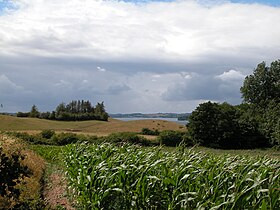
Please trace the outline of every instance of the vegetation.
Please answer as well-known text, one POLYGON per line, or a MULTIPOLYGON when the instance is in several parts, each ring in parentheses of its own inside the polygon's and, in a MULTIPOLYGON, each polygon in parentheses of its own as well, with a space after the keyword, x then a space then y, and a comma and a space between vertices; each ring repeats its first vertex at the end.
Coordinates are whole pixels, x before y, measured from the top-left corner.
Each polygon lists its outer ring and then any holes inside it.
POLYGON ((111 144, 92 145, 80 144, 67 146, 67 151, 65 155, 65 160, 69 182, 75 193, 76 198, 83 209, 277 209, 280 205, 280 193, 279 189, 280 177, 279 160, 264 158, 257 158, 237 156, 219 156, 199 153, 179 148, 173 152, 166 152, 159 147, 142 149, 138 147, 125 145, 117 147, 111 144))
POLYGON ((140 145, 145 146, 149 146, 153 144, 150 141, 143 137, 136 134, 137 133, 127 132, 122 132, 120 133, 113 133, 105 137, 103 137, 102 136, 101 141, 105 142, 116 143, 127 143, 140 145))
MULTIPOLYGON (((2 148, 0 146, 0 181, 1 179, 0 186, 0 199, 1 203, 3 202, 7 206, 12 206, 12 201, 15 201, 14 202, 18 200, 20 195, 20 190, 15 186, 25 177, 29 176, 31 173, 28 167, 24 166, 20 163, 23 158, 24 160, 24 157, 18 153, 14 153, 9 156, 11 157, 8 156, 4 153, 2 148), (5 201, 3 197, 7 198, 5 199, 5 201)), ((0 208, 3 208, 3 206, 0 205, 0 208)))
POLYGON ((3 134, 0 134, 1 139, 0 156, 0 209, 41 209, 43 206, 43 201, 41 200, 42 180, 44 169, 44 163, 41 158, 31 151, 26 149, 23 144, 16 143, 3 134))
POLYGON ((21 139, 30 144, 39 145, 54 145, 61 146, 74 143, 81 142, 88 142, 92 143, 103 142, 108 142, 117 144, 122 143, 127 143, 136 144, 144 146, 148 146, 152 145, 151 141, 142 136, 140 136, 136 133, 130 132, 125 132, 113 133, 107 136, 101 137, 94 136, 90 135, 86 135, 71 133, 56 133, 51 130, 44 130, 37 134, 29 134, 25 132, 8 132, 8 134, 21 139))
POLYGON ((250 113, 255 113, 250 117, 259 122, 259 131, 269 140, 272 145, 280 147, 280 82, 280 60, 271 63, 270 67, 266 66, 264 62, 259 64, 252 74, 246 77, 243 85, 240 89, 245 103, 250 105, 249 109, 250 113))
POLYGON ((264 63, 259 64, 252 75, 246 77, 243 85, 241 88, 241 92, 244 99, 244 103, 238 106, 233 106, 226 103, 221 104, 209 102, 204 103, 199 105, 190 117, 188 127, 192 138, 194 142, 208 147, 230 149, 262 148, 271 146, 278 147, 280 146, 280 86, 280 60, 278 61, 272 62, 270 67, 266 67, 264 63))
POLYGON ((38 144, 43 145, 56 145, 61 146, 73 143, 86 141, 89 142, 94 142, 98 140, 98 136, 88 136, 80 134, 80 135, 73 133, 56 133, 52 130, 43 130, 43 131, 37 134, 29 134, 25 132, 7 132, 7 134, 8 134, 21 139, 25 141, 26 143, 38 145, 38 144))
POLYGON ((91 105, 90 101, 79 100, 77 101, 72 101, 68 104, 66 104, 62 103, 58 105, 55 111, 49 112, 44 112, 40 113, 35 105, 33 105, 30 112, 26 113, 18 112, 17 115, 19 117, 26 117, 37 118, 53 120, 68 121, 75 121, 94 120, 98 120, 107 121, 109 116, 105 109, 104 103, 98 103, 95 107, 91 105))
POLYGON ((110 118, 106 121, 62 121, 48 120, 36 118, 23 118, 15 117, 4 115, 0 115, 0 131, 16 131, 37 132, 50 129, 55 131, 64 132, 71 132, 92 134, 96 135, 101 136, 107 135, 116 132, 136 132, 140 133, 144 127, 145 127, 151 130, 159 130, 159 132, 165 130, 180 130, 184 131, 185 127, 173 122, 171 122, 160 120, 144 120, 126 121, 122 121, 110 118))
POLYGON ((199 105, 189 118, 189 126, 188 124, 189 131, 195 143, 203 146, 216 148, 231 149, 246 149, 253 148, 268 147, 269 143, 265 137, 260 133, 256 127, 257 126, 255 121, 251 120, 242 106, 237 107, 230 105, 226 103, 221 104, 209 102, 199 105))
POLYGON ((176 131, 170 130, 165 130, 167 131, 162 131, 159 135, 158 139, 160 143, 161 144, 167 146, 173 146, 171 147, 179 146, 179 144, 183 144, 186 146, 192 146, 194 145, 192 141, 189 137, 187 133, 185 132, 176 131))
POLYGON ((157 136, 161 133, 157 130, 158 129, 152 130, 148 128, 143 128, 141 132, 141 134, 146 135, 153 135, 157 136))

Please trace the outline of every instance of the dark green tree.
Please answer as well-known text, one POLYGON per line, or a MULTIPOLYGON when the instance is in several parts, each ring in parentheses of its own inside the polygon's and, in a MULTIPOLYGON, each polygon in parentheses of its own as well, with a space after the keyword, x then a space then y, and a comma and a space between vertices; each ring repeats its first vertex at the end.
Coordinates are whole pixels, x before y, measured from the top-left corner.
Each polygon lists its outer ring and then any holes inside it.
POLYGON ((101 120, 107 121, 109 116, 108 114, 105 110, 104 102, 100 103, 96 103, 98 104, 96 105, 94 111, 97 118, 101 120))
POLYGON ((265 147, 268 146, 267 141, 259 132, 257 128, 258 124, 253 117, 252 119, 247 111, 248 108, 244 106, 238 107, 233 106, 226 103, 221 104, 209 102, 207 102, 199 105, 189 118, 189 122, 188 127, 190 134, 195 143, 203 146, 228 149, 249 148, 265 147))
POLYGON ((199 105, 189 118, 189 122, 188 127, 191 135, 195 142, 204 146, 215 147, 215 148, 224 147, 225 145, 229 146, 234 142, 232 142, 235 138, 237 128, 237 124, 235 120, 235 109, 230 105, 225 103, 221 105, 217 103, 213 103, 209 101, 210 102, 203 103, 199 105))
POLYGON ((33 105, 29 114, 29 117, 36 118, 38 118, 40 116, 40 112, 39 112, 37 107, 35 106, 37 105, 33 105))
POLYGON ((247 76, 244 81, 243 85, 240 89, 243 98, 245 103, 255 104, 256 105, 264 108, 273 100, 278 103, 280 103, 280 60, 271 63, 270 67, 266 66, 265 62, 260 63, 254 71, 252 75, 247 76))
POLYGON ((247 76, 244 81, 243 85, 240 90, 245 103, 250 104, 251 109, 250 111, 253 115, 259 125, 258 128, 261 133, 267 137, 270 141, 271 145, 280 145, 280 135, 279 137, 280 130, 279 126, 280 112, 280 60, 272 62, 270 66, 266 66, 264 62, 260 63, 254 71, 252 75, 247 76))

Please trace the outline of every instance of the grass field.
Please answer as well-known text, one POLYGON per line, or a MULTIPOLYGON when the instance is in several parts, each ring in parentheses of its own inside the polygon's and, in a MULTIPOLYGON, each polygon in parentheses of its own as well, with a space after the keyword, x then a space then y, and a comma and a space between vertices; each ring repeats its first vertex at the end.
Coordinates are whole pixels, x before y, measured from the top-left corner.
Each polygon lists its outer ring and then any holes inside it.
POLYGON ((141 132, 142 128, 157 129, 160 131, 165 130, 184 130, 185 127, 174 122, 170 122, 161 120, 142 120, 132 121, 126 122, 110 118, 108 122, 100 121, 85 121, 73 122, 55 121, 33 118, 19 118, 10 116, 0 115, 0 131, 27 131, 31 132, 35 131, 39 131, 47 129, 51 129, 56 131, 71 132, 84 133, 98 135, 105 135, 116 132, 141 132))

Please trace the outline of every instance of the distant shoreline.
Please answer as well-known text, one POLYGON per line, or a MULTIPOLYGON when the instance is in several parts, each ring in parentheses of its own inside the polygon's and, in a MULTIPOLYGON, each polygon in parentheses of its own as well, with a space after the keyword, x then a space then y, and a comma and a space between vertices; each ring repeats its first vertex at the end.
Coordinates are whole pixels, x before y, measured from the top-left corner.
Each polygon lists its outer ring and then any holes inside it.
POLYGON ((140 120, 163 120, 171 122, 173 122, 177 123, 181 125, 185 125, 189 122, 186 120, 178 120, 178 118, 172 117, 174 118, 168 117, 170 118, 164 117, 112 117, 115 119, 123 121, 127 121, 140 120))

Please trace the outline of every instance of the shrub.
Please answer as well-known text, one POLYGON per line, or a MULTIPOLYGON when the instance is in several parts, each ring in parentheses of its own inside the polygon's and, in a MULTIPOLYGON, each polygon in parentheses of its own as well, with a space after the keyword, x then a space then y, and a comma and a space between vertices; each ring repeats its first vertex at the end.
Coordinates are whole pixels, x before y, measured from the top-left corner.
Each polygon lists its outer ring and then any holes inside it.
POLYGON ((61 134, 54 135, 51 139, 55 144, 60 145, 60 146, 69 144, 74 143, 75 143, 80 140, 79 139, 78 135, 71 133, 59 133, 61 134))
POLYGON ((17 138, 22 139, 22 140, 32 144, 37 144, 50 145, 54 144, 50 141, 50 139, 43 138, 41 134, 31 135, 25 132, 14 132, 12 133, 8 133, 11 135, 16 137, 17 138))
POLYGON ((53 130, 47 129, 49 130, 44 130, 40 133, 42 137, 43 138, 47 139, 51 139, 55 134, 55 131, 53 130))
POLYGON ((143 128, 141 134, 146 135, 157 135, 155 136, 159 135, 160 132, 156 129, 157 130, 152 130, 148 128, 143 128))
POLYGON ((158 139, 161 145, 162 144, 163 144, 167 146, 177 146, 183 141, 183 137, 185 133, 177 131, 169 130, 164 130, 166 131, 162 131, 159 136, 158 139))
POLYGON ((26 113, 22 112, 18 112, 17 115, 17 117, 29 117, 30 113, 28 112, 26 113))
POLYGON ((0 181, 0 199, 2 196, 1 202, 0 203, 0 207, 2 210, 4 204, 5 208, 11 205, 12 207, 14 202, 10 202, 13 201, 18 201, 20 195, 20 191, 16 186, 22 181, 24 177, 28 177, 31 175, 31 171, 25 166, 21 166, 21 162, 24 158, 22 155, 16 152, 10 155, 8 155, 4 153, 2 148, 0 146, 0 181), (2 201, 3 203, 2 205, 1 203, 2 201))
POLYGON ((145 138, 141 136, 139 136, 135 133, 129 132, 122 132, 118 133, 114 133, 109 135, 110 136, 104 137, 103 136, 103 141, 107 142, 116 143, 124 143, 139 144, 144 146, 148 146, 151 145, 151 142, 145 138))

